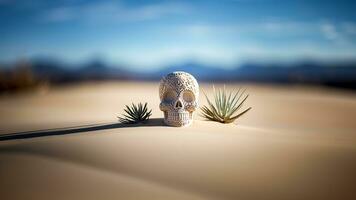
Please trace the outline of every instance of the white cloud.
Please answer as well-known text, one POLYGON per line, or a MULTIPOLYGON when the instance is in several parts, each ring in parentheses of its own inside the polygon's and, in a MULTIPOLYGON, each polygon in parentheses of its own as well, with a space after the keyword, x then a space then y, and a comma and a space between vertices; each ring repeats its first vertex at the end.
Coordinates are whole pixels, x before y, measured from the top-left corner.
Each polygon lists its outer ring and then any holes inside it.
POLYGON ((352 22, 345 22, 335 23, 325 22, 320 24, 320 29, 322 33, 325 38, 326 39, 332 42, 337 45, 346 46, 354 46, 356 41, 354 37, 356 34, 356 23, 352 22))
MULTIPOLYGON (((287 61, 308 58, 313 58, 322 60, 333 59, 346 59, 355 57, 355 45, 345 36, 345 30, 331 23, 323 23, 318 20, 313 22, 271 22, 223 25, 215 24, 191 24, 174 27, 171 31, 179 34, 180 41, 184 41, 185 45, 176 44, 174 43, 167 49, 156 49, 141 59, 139 65, 143 65, 150 63, 153 65, 159 61, 186 60, 193 57, 196 60, 204 62, 223 64, 227 66, 243 62, 246 60, 283 60, 287 61), (280 41, 282 37, 286 40, 280 41), (288 43, 288 38, 292 38, 288 43), (319 42, 323 40, 326 42, 319 42)), ((135 51, 132 51, 132 58, 136 57, 135 51)), ((171 35, 169 31, 161 33, 171 35)))
POLYGON ((325 37, 326 38, 330 40, 334 40, 339 38, 340 37, 338 32, 336 30, 335 26, 333 24, 329 23, 324 23, 320 25, 321 29, 321 30, 325 37))
POLYGON ((222 24, 194 24, 179 26, 177 26, 177 33, 183 34, 187 37, 191 36, 192 37, 216 37, 224 38, 229 36, 235 38, 244 37, 253 40, 263 41, 268 41, 269 37, 271 39, 279 40, 297 37, 299 39, 293 39, 294 42, 298 40, 300 42, 311 41, 318 42, 318 40, 323 39, 337 45, 348 45, 355 42, 352 38, 356 33, 356 23, 350 22, 346 22, 338 24, 320 21, 303 22, 293 21, 264 21, 266 22, 247 23, 220 25, 222 24))
POLYGON ((229 34, 262 34, 266 36, 283 35, 303 35, 319 31, 316 27, 316 23, 299 22, 285 21, 281 22, 277 21, 267 21, 265 22, 252 22, 236 24, 193 24, 181 26, 177 27, 178 32, 188 34, 200 36, 206 35, 229 34))
POLYGON ((78 20, 92 22, 126 22, 139 21, 152 20, 174 15, 181 15, 186 14, 190 12, 192 8, 187 4, 170 2, 166 2, 154 4, 150 4, 134 7, 130 7, 119 2, 109 1, 102 2, 92 3, 81 5, 77 5, 65 6, 51 9, 42 14, 41 18, 48 22, 59 22, 73 20, 78 20))

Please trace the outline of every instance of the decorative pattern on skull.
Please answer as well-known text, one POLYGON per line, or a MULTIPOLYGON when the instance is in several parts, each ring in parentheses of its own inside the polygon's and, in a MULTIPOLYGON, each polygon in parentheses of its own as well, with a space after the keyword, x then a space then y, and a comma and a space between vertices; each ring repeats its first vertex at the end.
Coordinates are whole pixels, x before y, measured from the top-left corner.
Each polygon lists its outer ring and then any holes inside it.
POLYGON ((184 72, 180 71, 178 72, 174 72, 167 75, 161 80, 159 88, 159 94, 161 102, 160 105, 160 109, 164 114, 164 121, 167 125, 174 126, 187 126, 191 124, 193 120, 193 114, 198 106, 199 90, 199 86, 195 78, 191 74, 184 72))

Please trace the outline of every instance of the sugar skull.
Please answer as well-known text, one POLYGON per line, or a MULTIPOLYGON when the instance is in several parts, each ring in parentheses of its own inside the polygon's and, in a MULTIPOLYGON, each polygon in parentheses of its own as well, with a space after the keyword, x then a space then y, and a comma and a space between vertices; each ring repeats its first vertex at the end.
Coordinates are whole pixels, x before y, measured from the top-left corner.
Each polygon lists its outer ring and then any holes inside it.
POLYGON ((164 114, 164 121, 166 125, 179 127, 183 126, 187 126, 191 124, 193 120, 193 112, 197 109, 198 105, 199 91, 199 86, 195 78, 191 74, 181 71, 170 73, 161 79, 159 89, 160 102, 160 109, 164 114))

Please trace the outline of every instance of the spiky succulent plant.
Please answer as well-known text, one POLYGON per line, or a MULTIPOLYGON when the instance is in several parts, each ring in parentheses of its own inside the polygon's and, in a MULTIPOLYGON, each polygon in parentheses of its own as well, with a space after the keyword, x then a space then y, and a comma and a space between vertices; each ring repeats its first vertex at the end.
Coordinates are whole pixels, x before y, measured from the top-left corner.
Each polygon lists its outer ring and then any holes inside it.
POLYGON ((125 113, 125 114, 121 115, 124 117, 118 117, 119 121, 122 123, 128 124, 133 123, 138 123, 147 121, 151 115, 152 110, 150 110, 148 111, 147 103, 144 104, 140 103, 137 105, 136 106, 133 102, 131 106, 126 105, 126 109, 124 109, 125 113))
POLYGON ((250 107, 239 113, 235 115, 234 114, 238 112, 241 108, 249 95, 245 95, 245 90, 241 91, 239 88, 237 92, 227 92, 225 86, 223 90, 219 89, 216 91, 213 85, 214 97, 215 103, 211 102, 205 92, 204 93, 208 103, 208 106, 201 107, 202 115, 205 118, 212 121, 216 121, 222 123, 231 123, 233 122, 251 109, 250 107))

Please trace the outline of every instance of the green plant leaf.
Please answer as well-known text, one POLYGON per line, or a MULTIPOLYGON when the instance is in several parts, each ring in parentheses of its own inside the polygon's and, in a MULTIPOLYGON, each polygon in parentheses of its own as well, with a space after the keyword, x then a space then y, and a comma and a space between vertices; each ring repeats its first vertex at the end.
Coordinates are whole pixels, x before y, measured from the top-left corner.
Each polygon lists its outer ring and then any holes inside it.
POLYGON ((231 123, 249 111, 251 107, 248 108, 242 112, 234 116, 233 115, 239 111, 249 96, 250 95, 245 95, 245 90, 238 89, 237 92, 231 91, 233 92, 227 92, 225 84, 223 89, 218 89, 216 90, 213 84, 214 100, 214 105, 203 90, 203 93, 207 101, 208 105, 206 107, 205 105, 201 107, 202 117, 203 117, 209 120, 224 123, 231 123))
POLYGON ((125 105, 126 109, 124 109, 125 114, 122 114, 122 117, 118 117, 118 120, 122 123, 136 123, 143 122, 148 120, 152 113, 152 110, 148 111, 148 104, 146 103, 144 104, 140 103, 136 105, 137 104, 132 103, 131 106, 125 105))

